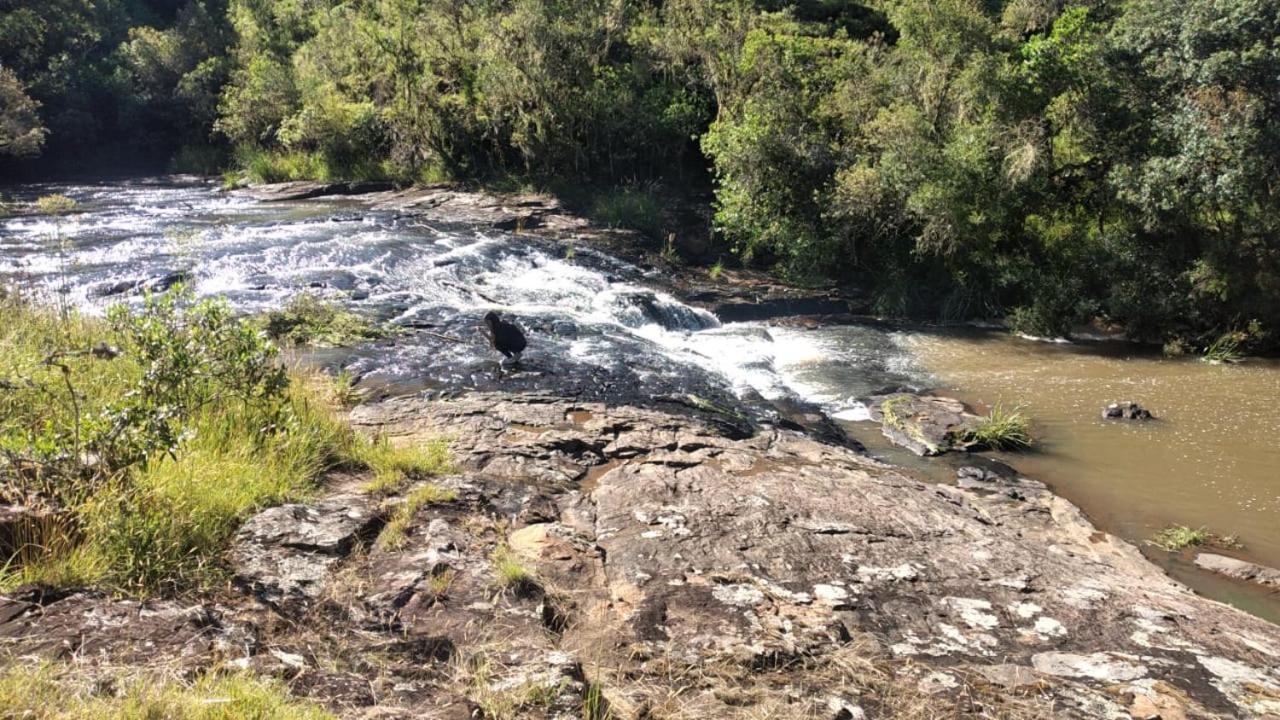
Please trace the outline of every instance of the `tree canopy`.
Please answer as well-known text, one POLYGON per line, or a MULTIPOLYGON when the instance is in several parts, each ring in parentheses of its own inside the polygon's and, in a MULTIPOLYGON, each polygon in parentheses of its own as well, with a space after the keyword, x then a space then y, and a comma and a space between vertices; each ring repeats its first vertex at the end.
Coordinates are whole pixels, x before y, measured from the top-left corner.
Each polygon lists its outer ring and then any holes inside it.
POLYGON ((883 314, 957 320, 1002 314, 1025 332, 1056 335, 1088 320, 1123 327, 1138 338, 1196 345, 1230 333, 1264 348, 1280 314, 1280 5, 1271 0, 810 0, 804 3, 767 0, 55 0, 37 5, 0 0, 0 149, 11 154, 63 154, 106 144, 189 161, 233 152, 237 164, 259 177, 392 177, 413 180, 527 178, 607 185, 651 182, 712 187, 717 232, 743 259, 803 280, 834 280, 867 285, 883 314))

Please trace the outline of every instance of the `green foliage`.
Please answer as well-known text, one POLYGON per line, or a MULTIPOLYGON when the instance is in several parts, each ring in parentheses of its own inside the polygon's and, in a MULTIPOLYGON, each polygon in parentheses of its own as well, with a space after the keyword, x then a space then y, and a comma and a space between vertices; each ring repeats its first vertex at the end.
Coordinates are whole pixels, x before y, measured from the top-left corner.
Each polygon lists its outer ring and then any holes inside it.
POLYGON ((511 548, 504 543, 495 548, 490 558, 495 576, 495 584, 501 589, 516 589, 526 584, 533 582, 534 574, 511 548))
POLYGON ((1209 545, 1227 549, 1242 549, 1243 545, 1234 534, 1225 536, 1210 532, 1203 527, 1195 528, 1179 525, 1171 525, 1158 531, 1147 542, 1169 552, 1177 552, 1192 547, 1197 547, 1209 545))
POLYGON ((39 104, 28 96, 25 88, 17 76, 7 68, 0 66, 0 155, 8 155, 20 157, 36 155, 41 151, 48 131, 42 124, 38 114, 39 104))
MULTIPOLYGON (((56 0, 45 3, 0 3, 0 95, 17 100, 22 86, 32 102, 1 102, 0 128, 12 111, 27 117, 22 126, 29 127, 24 155, 44 150, 43 165, 70 166, 83 173, 88 160, 111 161, 116 172, 121 165, 137 167, 146 161, 163 163, 182 146, 208 146, 219 97, 231 67, 226 53, 232 37, 222 0, 56 0)), ((0 146, 4 145, 6 130, 0 130, 0 146)))
POLYGON ((235 527, 250 511, 307 493, 328 468, 355 462, 359 444, 306 377, 286 374, 275 349, 252 323, 233 318, 224 302, 195 302, 182 293, 148 297, 141 309, 112 308, 106 321, 71 314, 65 317, 10 298, 3 300, 6 325, 0 332, 0 379, 0 459, 6 481, 0 489, 4 502, 51 508, 62 521, 37 529, 0 574, 0 586, 32 581, 62 584, 100 583, 138 593, 171 592, 217 578, 217 560, 235 527))
POLYGON ((327 302, 312 294, 303 293, 295 296, 285 308, 268 312, 263 319, 263 326, 268 337, 288 346, 346 346, 387 337, 387 331, 360 315, 342 307, 338 303, 327 302))
MULTIPOLYGON (((1063 336, 1079 322, 1097 318, 1157 343, 1176 337, 1201 348, 1251 317, 1272 325, 1280 315, 1280 71, 1280 6, 1269 0, 1079 2, 916 0, 875 3, 730 0, 586 0, 459 3, 315 0, 59 0, 0 8, 0 156, 36 152, 78 160, 83 148, 110 145, 129 157, 179 154, 178 166, 207 170, 225 156, 217 143, 235 146, 236 180, 391 179, 424 182, 518 178, 544 187, 605 186, 581 204, 604 223, 637 228, 661 241, 665 234, 655 182, 695 187, 709 165, 717 230, 746 263, 769 267, 796 281, 864 284, 878 313, 945 320, 1005 315, 1020 332, 1063 336)), ((1274 348, 1277 336, 1258 333, 1244 350, 1274 348)))
POLYGON ((986 416, 979 421, 974 428, 965 434, 964 442, 974 447, 1008 451, 1022 450, 1031 447, 1034 442, 1029 419, 1021 413, 1019 409, 1008 410, 997 403, 986 416))
POLYGON ((403 446, 393 446, 384 437, 369 441, 362 441, 354 448, 354 459, 373 472, 373 478, 366 488, 368 492, 385 495, 396 493, 409 482, 449 473, 453 470, 447 441, 437 440, 422 444, 403 446))
POLYGON ((0 674, 0 717, 28 720, 149 720, 155 718, 174 720, 238 720, 245 717, 263 720, 331 720, 333 716, 316 706, 293 698, 282 683, 249 674, 205 674, 189 684, 168 680, 164 681, 124 677, 110 683, 114 691, 105 694, 92 687, 92 679, 68 666, 58 665, 24 666, 17 663, 0 674))

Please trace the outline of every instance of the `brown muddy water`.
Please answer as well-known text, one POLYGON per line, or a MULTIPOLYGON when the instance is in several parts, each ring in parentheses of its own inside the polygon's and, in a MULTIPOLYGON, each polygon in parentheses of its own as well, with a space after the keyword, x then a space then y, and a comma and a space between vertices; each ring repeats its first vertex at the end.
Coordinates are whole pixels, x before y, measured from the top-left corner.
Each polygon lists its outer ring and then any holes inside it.
POLYGON ((1007 408, 1019 406, 1031 417, 1038 444, 1032 452, 996 455, 1026 476, 1041 480, 1083 508, 1101 527, 1135 543, 1178 578, 1202 592, 1280 623, 1280 594, 1222 579, 1190 566, 1191 553, 1175 557, 1144 543, 1155 531, 1172 524, 1202 527, 1222 535, 1237 534, 1245 549, 1225 553, 1280 568, 1280 361, 1252 360, 1236 365, 1211 365, 1192 359, 1165 359, 1125 343, 1057 344, 1027 340, 999 333, 957 332, 937 334, 905 334, 899 340, 948 392, 982 411, 998 402, 1007 408), (1140 403, 1158 416, 1155 422, 1102 421, 1099 410, 1109 402, 1131 400, 1140 403))

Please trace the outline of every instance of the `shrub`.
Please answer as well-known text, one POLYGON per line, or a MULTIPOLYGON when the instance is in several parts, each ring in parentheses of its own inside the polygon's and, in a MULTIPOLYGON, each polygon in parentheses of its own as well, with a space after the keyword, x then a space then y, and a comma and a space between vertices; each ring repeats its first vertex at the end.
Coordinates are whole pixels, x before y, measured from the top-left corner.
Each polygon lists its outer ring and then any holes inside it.
POLYGON ((251 322, 233 318, 224 302, 193 302, 182 293, 148 297, 141 309, 112 308, 107 322, 73 314, 64 321, 57 314, 13 299, 4 301, 9 323, 0 330, 0 378, 9 378, 0 392, 0 453, 11 479, 1 490, 6 501, 53 507, 69 521, 39 540, 40 551, 25 550, 0 572, 0 586, 37 580, 55 584, 101 583, 138 593, 168 592, 216 578, 217 558, 240 520, 258 508, 309 492, 326 469, 356 461, 356 437, 335 415, 310 377, 285 372, 275 348, 251 322))
POLYGON ((335 303, 328 302, 310 293, 303 293, 295 296, 285 308, 267 313, 262 322, 268 337, 288 346, 345 346, 386 337, 389 333, 366 318, 335 303))

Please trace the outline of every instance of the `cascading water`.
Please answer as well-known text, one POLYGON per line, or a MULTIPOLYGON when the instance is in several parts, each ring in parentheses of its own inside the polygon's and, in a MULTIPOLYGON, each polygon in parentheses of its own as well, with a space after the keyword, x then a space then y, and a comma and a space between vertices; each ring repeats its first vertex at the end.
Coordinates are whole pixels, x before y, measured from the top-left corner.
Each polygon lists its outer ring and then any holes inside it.
POLYGON ((323 355, 373 385, 400 388, 543 390, 621 402, 638 397, 695 395, 723 403, 758 395, 770 399, 796 396, 821 402, 834 411, 857 411, 856 399, 820 380, 833 374, 871 376, 870 386, 907 383, 910 374, 891 367, 900 354, 891 335, 860 327, 864 358, 844 336, 742 323, 722 326, 713 315, 648 287, 644 270, 592 249, 580 249, 570 258, 560 246, 465 223, 446 225, 371 209, 349 199, 264 203, 219 191, 205 183, 131 183, 19 188, 20 201, 53 192, 78 200, 81 210, 60 220, 32 215, 0 221, 0 283, 19 282, 51 293, 64 283, 70 301, 94 313, 115 302, 137 302, 143 289, 185 280, 199 296, 222 295, 244 313, 280 307, 298 293, 313 293, 406 330, 393 340, 323 355), (477 327, 486 311, 497 310, 525 327, 532 341, 520 372, 501 374, 477 327))

